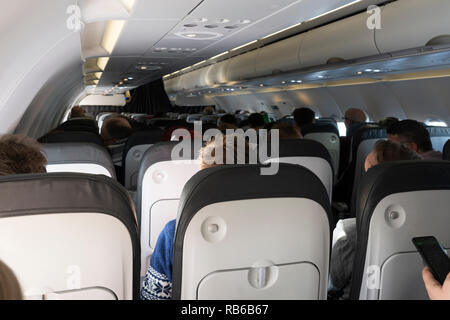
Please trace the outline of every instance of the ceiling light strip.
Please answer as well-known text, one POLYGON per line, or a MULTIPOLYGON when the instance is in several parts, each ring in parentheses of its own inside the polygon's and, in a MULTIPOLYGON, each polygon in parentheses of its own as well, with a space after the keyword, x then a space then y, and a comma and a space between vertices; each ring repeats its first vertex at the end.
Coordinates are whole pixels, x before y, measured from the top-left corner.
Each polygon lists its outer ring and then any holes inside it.
POLYGON ((110 20, 112 21, 108 21, 106 25, 102 42, 102 47, 110 54, 112 54, 121 34, 126 22, 125 20, 110 20))

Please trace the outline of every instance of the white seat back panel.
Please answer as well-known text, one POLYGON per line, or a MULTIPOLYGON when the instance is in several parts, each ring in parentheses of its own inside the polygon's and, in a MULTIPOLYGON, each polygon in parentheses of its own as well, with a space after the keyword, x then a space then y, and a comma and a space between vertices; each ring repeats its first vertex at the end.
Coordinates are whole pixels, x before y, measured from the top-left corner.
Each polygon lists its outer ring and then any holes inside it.
POLYGON ((165 224, 176 217, 178 210, 178 203, 184 186, 188 180, 200 170, 200 162, 197 160, 178 160, 176 161, 165 161, 156 163, 147 169, 144 175, 142 183, 142 199, 141 222, 141 275, 145 275, 149 261, 158 237, 165 224))
POLYGON ((30 215, 4 218, 0 219, 0 259, 6 263, 15 273, 19 281, 25 296, 34 299, 38 296, 50 296, 70 299, 76 297, 65 291, 78 290, 76 298, 95 299, 115 296, 119 299, 132 299, 133 280, 132 275, 133 250, 128 230, 119 220, 110 215, 94 213, 66 213, 60 214, 30 215))
MULTIPOLYGON (((248 290, 248 282, 241 285, 243 298, 272 298, 287 297, 300 299, 311 296, 311 284, 303 279, 319 274, 320 281, 315 283, 314 295, 318 292, 319 299, 326 299, 330 240, 329 222, 325 210, 318 204, 310 199, 300 198, 273 198, 244 200, 216 203, 205 207, 195 214, 185 232, 183 252, 183 268, 181 294, 181 299, 199 299, 196 289, 205 277, 214 273, 230 271, 234 272, 238 269, 246 269, 267 264, 275 266, 298 264, 293 269, 306 271, 306 274, 298 273, 294 277, 291 268, 280 267, 279 276, 274 278, 273 287, 279 280, 279 290, 271 290, 269 295, 252 295, 248 290), (289 283, 296 289, 283 287, 287 283, 283 273, 286 272, 286 277, 292 277, 289 283), (314 264, 315 271, 302 265, 304 263, 314 264), (306 287, 296 288, 299 283, 304 283, 306 287), (295 297, 291 293, 295 291, 299 295, 295 297)), ((242 295, 234 296, 234 291, 227 292, 222 288, 212 296, 209 283, 202 283, 206 291, 201 291, 201 299, 229 298, 240 299, 242 295)), ((229 277, 243 280, 244 275, 238 273, 229 277)), ((210 281, 227 281, 221 275, 210 281)))

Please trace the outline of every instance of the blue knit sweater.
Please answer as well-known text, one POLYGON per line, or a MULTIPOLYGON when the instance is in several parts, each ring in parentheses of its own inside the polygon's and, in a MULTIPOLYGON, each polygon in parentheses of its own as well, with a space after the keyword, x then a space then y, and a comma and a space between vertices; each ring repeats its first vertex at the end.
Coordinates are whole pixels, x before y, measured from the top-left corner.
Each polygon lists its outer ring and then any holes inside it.
POLYGON ((150 261, 150 265, 146 274, 141 292, 141 300, 170 300, 172 297, 172 277, 173 255, 173 246, 176 222, 176 220, 168 222, 159 236, 153 253, 150 261))

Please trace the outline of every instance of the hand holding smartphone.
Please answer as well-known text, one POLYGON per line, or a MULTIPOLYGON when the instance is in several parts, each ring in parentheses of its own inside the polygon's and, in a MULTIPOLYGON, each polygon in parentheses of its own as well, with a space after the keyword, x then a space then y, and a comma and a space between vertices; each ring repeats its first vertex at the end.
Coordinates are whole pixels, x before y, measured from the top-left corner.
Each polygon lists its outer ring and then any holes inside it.
POLYGON ((424 261, 429 268, 436 280, 442 285, 450 271, 450 259, 435 237, 431 236, 426 236, 424 237, 417 237, 412 239, 413 243, 421 255, 424 261))

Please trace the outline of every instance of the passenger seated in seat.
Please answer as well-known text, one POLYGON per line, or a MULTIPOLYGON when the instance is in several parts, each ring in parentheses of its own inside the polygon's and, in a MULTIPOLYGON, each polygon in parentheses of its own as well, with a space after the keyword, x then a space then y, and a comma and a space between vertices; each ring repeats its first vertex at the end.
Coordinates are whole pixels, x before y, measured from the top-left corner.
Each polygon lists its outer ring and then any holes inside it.
POLYGON ((23 298, 22 293, 19 282, 11 269, 7 265, 0 261, 0 301, 5 300, 22 300, 23 298))
POLYGON ((378 122, 378 126, 384 128, 388 128, 399 121, 400 120, 394 117, 386 117, 378 122))
MULTIPOLYGON (((141 292, 141 300, 168 300, 172 298, 172 277, 173 255, 173 245, 175 233, 176 219, 168 222, 159 236, 153 253, 151 258, 150 265, 146 274, 141 292)), ((200 170, 221 165, 216 163, 215 154, 215 148, 223 146, 223 158, 221 162, 226 164, 226 156, 228 148, 233 148, 234 154, 234 163, 237 163, 238 156, 237 139, 234 139, 234 146, 227 146, 226 140, 225 134, 221 140, 213 140, 200 150, 200 170), (217 146, 219 142, 221 145, 217 146)), ((249 145, 246 143, 245 152, 245 162, 248 163, 249 154, 249 145)))
MULTIPOLYGON (((339 220, 333 234, 333 239, 336 235, 335 243, 333 244, 330 265, 330 283, 329 292, 341 292, 343 300, 349 298, 354 256, 356 248, 356 241, 357 237, 356 222, 355 218, 339 220)), ((407 160, 418 160, 422 159, 418 154, 406 146, 387 140, 379 140, 375 145, 372 151, 367 157, 365 163, 365 170, 367 171, 372 167, 384 162, 407 160)))
MULTIPOLYGON (((41 152, 40 146, 38 142, 32 138, 21 135, 6 134, 0 137, 0 176, 20 174, 46 173, 46 169, 47 161, 45 157, 41 152)), ((22 294, 19 282, 10 268, 0 261, 0 300, 22 300, 22 294)))
POLYGON ((278 130, 279 132, 279 139, 302 139, 303 137, 298 126, 295 126, 288 122, 279 122, 273 125, 271 130, 278 130))
POLYGON ((78 118, 86 117, 85 116, 85 112, 83 108, 79 106, 74 106, 76 107, 73 107, 70 114, 69 119, 78 118))
POLYGON ((213 107, 205 107, 202 114, 205 116, 208 115, 213 115, 215 111, 213 107))
POLYGON ((247 120, 249 125, 249 128, 257 131, 264 128, 266 124, 264 120, 264 116, 259 113, 254 113, 250 115, 247 120))
POLYGON ((219 119, 218 130, 222 131, 224 134, 224 131, 228 129, 232 129, 234 130, 238 129, 238 121, 236 117, 234 115, 230 114, 225 114, 219 119))
POLYGON ((417 121, 413 120, 404 120, 391 125, 387 130, 389 140, 400 143, 406 144, 408 147, 421 155, 423 159, 428 160, 442 160, 443 156, 441 152, 433 150, 433 148, 429 132, 424 125, 417 121))
POLYGON ((351 137, 357 131, 362 127, 364 126, 367 120, 367 118, 366 114, 362 110, 355 108, 349 108, 345 113, 344 117, 345 123, 347 130, 347 137, 351 137))
POLYGON ((116 169, 116 175, 119 182, 124 183, 124 175, 122 163, 123 150, 124 150, 126 142, 128 138, 134 131, 131 124, 126 118, 120 116, 116 116, 118 117, 111 118, 105 121, 102 127, 101 133, 101 137, 110 154, 116 169))
POLYGON ((19 174, 46 173, 47 160, 41 152, 40 146, 38 142, 32 138, 21 135, 6 134, 0 137, 0 176, 19 174))
POLYGON ((315 121, 315 112, 309 108, 303 107, 304 108, 299 108, 295 110, 292 114, 297 125, 300 129, 304 126, 310 125, 314 123, 315 121))
MULTIPOLYGON (((133 132, 132 126, 129 121, 125 118, 119 116, 106 120, 102 127, 101 133, 101 137, 105 145, 111 151, 118 149, 122 150, 124 148, 118 148, 117 146, 124 145, 128 138, 133 132)), ((116 165, 121 165, 122 154, 120 150, 116 152, 112 153, 113 160, 116 165), (120 152, 120 160, 118 156, 120 152)))

